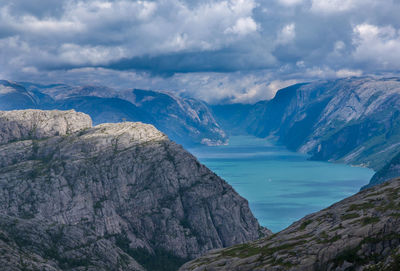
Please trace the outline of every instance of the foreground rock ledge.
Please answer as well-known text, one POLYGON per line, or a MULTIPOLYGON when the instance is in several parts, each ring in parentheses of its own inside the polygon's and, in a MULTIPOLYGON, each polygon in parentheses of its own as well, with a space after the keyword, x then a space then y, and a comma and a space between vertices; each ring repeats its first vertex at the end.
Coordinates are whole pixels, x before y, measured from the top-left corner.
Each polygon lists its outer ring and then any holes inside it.
POLYGON ((330 207, 319 212, 309 215, 282 231, 272 236, 252 242, 212 252, 183 266, 180 271, 194 271, 239 270, 243 271, 250 270, 294 270, 298 271, 303 270, 400 270, 400 179, 395 179, 384 184, 365 190, 330 207))
MULTIPOLYGON (((0 112, 0 215, 23 220, 24 225, 38 221, 49 226, 53 225, 78 226, 67 233, 90 231, 90 235, 106 240, 111 250, 116 247, 113 260, 104 260, 107 264, 118 261, 119 249, 130 259, 125 261, 133 270, 144 268, 151 270, 172 270, 187 260, 201 255, 211 249, 225 247, 259 238, 264 232, 249 209, 247 201, 238 195, 228 184, 197 161, 197 159, 152 126, 140 123, 104 124, 92 127, 88 115, 71 111, 54 111, 24 110, 22 111, 0 112), (134 257, 143 266, 138 269, 134 257), (164 267, 152 266, 160 262, 164 267)), ((21 258, 32 252, 39 256, 35 266, 45 269, 40 260, 51 261, 53 270, 66 268, 55 255, 64 255, 63 246, 57 247, 55 253, 48 253, 28 243, 16 249, 16 256, 22 248, 21 258)), ((106 267, 91 261, 75 262, 69 268, 76 271, 88 266, 98 270, 110 270, 106 267)), ((10 234, 4 229, 10 243, 19 243, 12 238, 18 238, 19 232, 10 234)), ((92 250, 88 250, 87 260, 93 258, 92 250)), ((118 267, 114 270, 123 270, 127 267, 118 267)), ((7 259, 0 257, 0 264, 7 259)), ((27 263, 35 260, 25 259, 27 263)), ((68 234, 67 239, 74 239, 68 234)))

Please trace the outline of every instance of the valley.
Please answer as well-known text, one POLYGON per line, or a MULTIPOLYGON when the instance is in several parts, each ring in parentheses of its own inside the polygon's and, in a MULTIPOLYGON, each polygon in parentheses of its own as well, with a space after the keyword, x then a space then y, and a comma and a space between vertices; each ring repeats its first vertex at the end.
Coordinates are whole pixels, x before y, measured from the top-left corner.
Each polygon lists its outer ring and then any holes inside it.
MULTIPOLYGON (((374 186, 400 176, 400 161, 398 151, 400 96, 399 79, 354 78, 299 84, 280 90, 272 100, 249 104, 210 105, 197 99, 179 97, 171 93, 134 89, 119 92, 105 87, 95 86, 41 85, 0 80, 0 124, 0 192, 2 196, 0 244, 15 271, 27 266, 47 270, 79 270, 83 268, 106 270, 117 266, 119 270, 176 270, 185 262, 200 258, 183 266, 184 270, 214 270, 213 255, 208 251, 244 243, 237 252, 241 260, 243 247, 246 255, 260 257, 250 241, 259 244, 276 236, 286 238, 286 232, 294 232, 294 238, 306 242, 308 237, 322 235, 315 245, 333 243, 334 252, 330 251, 327 264, 331 270, 342 270, 343 266, 358 266, 366 261, 356 262, 352 259, 341 260, 342 251, 336 245, 337 237, 313 229, 307 238, 299 233, 307 226, 301 217, 318 216, 337 201, 348 202, 361 189, 385 196, 388 192, 374 186), (94 257, 105 254, 104 248, 112 252, 109 256, 94 257), (88 235, 76 243, 75 236, 88 235), (33 225, 39 226, 38 232, 29 230, 33 225), (10 224, 17 229, 10 231, 10 224)), ((378 223, 377 211, 386 218, 398 215, 385 212, 397 206, 393 199, 398 190, 394 186, 385 208, 372 209, 378 203, 358 202, 345 207, 350 210, 356 205, 362 205, 368 214, 354 230, 363 238, 381 238, 381 233, 365 234, 363 226, 378 223)), ((245 258, 250 265, 242 270, 251 270, 255 266, 285 270, 310 257, 299 242, 297 251, 303 258, 284 261, 268 254, 265 262, 245 258)), ((222 252, 217 261, 218 267, 221 259, 230 271, 242 264, 235 254, 222 252)), ((334 221, 319 220, 324 223, 348 230, 335 210, 334 221)), ((393 256, 384 255, 389 262, 396 262, 395 237, 392 245, 385 246, 393 256)), ((379 228, 391 227, 398 222, 384 219, 379 228)), ((355 214, 350 212, 349 216, 364 217, 364 212, 355 214)), ((380 263, 368 258, 370 267, 380 263)), ((356 241, 344 245, 352 250, 356 241)), ((292 247, 284 241, 282 247, 292 247)))
POLYGON ((276 233, 287 227, 295 221, 308 214, 318 211, 358 192, 361 187, 367 184, 374 173, 374 171, 367 168, 353 167, 343 164, 314 161, 310 161, 308 155, 291 151, 271 140, 249 136, 231 136, 228 145, 220 146, 202 146, 187 149, 193 154, 206 166, 229 183, 237 192, 248 200, 251 209, 261 225, 267 227, 276 233))

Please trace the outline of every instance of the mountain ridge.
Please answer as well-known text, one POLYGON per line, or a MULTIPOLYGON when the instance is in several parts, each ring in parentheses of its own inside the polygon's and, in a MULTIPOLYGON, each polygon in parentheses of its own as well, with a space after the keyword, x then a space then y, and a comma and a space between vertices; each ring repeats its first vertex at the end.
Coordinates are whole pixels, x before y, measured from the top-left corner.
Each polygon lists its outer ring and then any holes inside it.
POLYGON ((8 110, 19 109, 37 109, 50 110, 55 109, 66 110, 73 109, 87 113, 91 116, 95 124, 108 122, 137 121, 152 124, 165 133, 173 140, 185 146, 189 146, 198 144, 213 145, 226 144, 228 139, 224 131, 219 127, 207 105, 203 102, 193 99, 176 97, 172 93, 138 89, 119 91, 103 86, 79 86, 75 87, 63 84, 43 85, 25 82, 19 83, 2 80, 0 84, 4 93, 0 92, 0 109, 8 110), (141 102, 136 102, 136 97, 141 97, 141 102), (4 92, 7 88, 9 93, 4 92))
MULTIPOLYGON (((102 124, 92 127, 90 117, 86 114, 67 111, 19 110, 0 112, 0 127, 12 127, 1 130, 0 136, 4 139, 0 147, 0 214, 28 221, 36 220, 65 225, 76 225, 91 231, 90 235, 106 239, 108 246, 121 248, 131 259, 131 264, 137 259, 140 265, 149 270, 166 270, 156 266, 157 258, 172 270, 188 259, 198 256, 210 249, 253 240, 268 232, 260 226, 249 209, 247 201, 238 195, 233 188, 200 163, 190 154, 151 125, 131 122, 102 124), (10 136, 2 136, 11 130, 16 132, 10 136), (31 126, 24 125, 32 122, 31 126)), ((53 262, 58 260, 53 257, 49 257, 53 262)), ((79 263, 73 270, 79 270, 79 263)))

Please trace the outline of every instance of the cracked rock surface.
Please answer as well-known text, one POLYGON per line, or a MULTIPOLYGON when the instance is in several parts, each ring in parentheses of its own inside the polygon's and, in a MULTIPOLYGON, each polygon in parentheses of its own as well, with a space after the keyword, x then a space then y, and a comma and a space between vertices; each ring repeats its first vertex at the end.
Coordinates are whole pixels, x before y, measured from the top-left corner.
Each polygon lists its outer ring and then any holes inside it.
MULTIPOLYGON (((93 127, 87 115, 70 111, 53 111, 24 110, 0 113, 0 131, 1 137, 0 154, 0 212, 2 216, 13 217, 27 223, 38 221, 50 227, 54 224, 82 230, 90 230, 90 235, 105 241, 115 255, 113 259, 104 259, 110 263, 118 261, 120 250, 125 250, 122 258, 129 257, 128 265, 136 266, 134 258, 145 268, 147 263, 157 260, 158 256, 175 261, 170 266, 177 266, 212 249, 224 247, 257 239, 267 231, 260 227, 250 210, 247 201, 238 195, 232 187, 200 163, 190 154, 151 125, 127 122, 114 124, 103 124, 93 127)), ((39 249, 38 256, 56 262, 55 269, 61 266, 54 257, 41 255, 39 249)), ((81 238, 69 232, 65 238, 81 238)), ((35 247, 22 247, 32 252, 36 251, 35 247)), ((79 266, 72 270, 81 270, 79 266)), ((62 246, 59 253, 64 253, 62 246)), ((90 250, 88 257, 92 257, 90 250)))

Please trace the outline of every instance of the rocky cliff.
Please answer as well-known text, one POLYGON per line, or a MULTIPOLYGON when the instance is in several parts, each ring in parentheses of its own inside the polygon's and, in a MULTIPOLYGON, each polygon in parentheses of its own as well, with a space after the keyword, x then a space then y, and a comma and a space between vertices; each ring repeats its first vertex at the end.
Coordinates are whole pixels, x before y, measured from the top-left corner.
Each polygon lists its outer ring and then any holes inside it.
POLYGON ((279 91, 273 100, 259 103, 254 105, 246 120, 248 132, 261 136, 275 136, 283 143, 291 149, 312 154, 312 159, 335 161, 367 166, 377 170, 381 168, 393 158, 399 152, 400 126, 400 80, 396 78, 377 79, 368 77, 315 82, 295 85, 279 91))
POLYGON ((393 158, 393 159, 377 172, 374 175, 371 180, 369 184, 362 188, 364 189, 384 182, 389 180, 400 176, 400 153, 393 158))
POLYGON ((316 213, 309 215, 282 231, 270 237, 220 250, 216 250, 200 258, 186 264, 179 270, 184 271, 211 271, 226 270, 255 271, 290 270, 294 271, 311 270, 370 270, 377 270, 384 271, 399 270, 400 266, 400 200, 398 196, 400 192, 400 179, 396 179, 383 184, 367 189, 328 208, 316 213))
MULTIPOLYGON (((249 209, 247 201, 242 198, 225 182, 200 163, 180 146, 174 143, 151 125, 129 122, 91 126, 91 120, 86 114, 72 112, 28 110, 4 112, 0 114, 0 136, 2 140, 0 147, 0 215, 21 220, 23 225, 40 221, 48 227, 66 227, 66 250, 75 245, 67 242, 74 237, 74 231, 90 231, 90 236, 97 238, 95 243, 87 240, 76 241, 76 247, 85 246, 87 241, 95 247, 109 248, 120 247, 110 254, 113 259, 104 259, 109 265, 121 258, 131 257, 124 263, 135 266, 135 259, 147 270, 173 270, 188 259, 198 256, 211 249, 233 245, 258 238, 263 231, 249 209)), ((17 257, 26 250, 55 263, 54 268, 62 266, 62 261, 55 256, 36 249, 40 242, 22 247, 18 246, 18 240, 12 239, 5 225, 2 230, 17 257)), ((50 238, 44 232, 28 232, 27 241, 37 238, 50 238)), ((76 263, 75 270, 81 270, 83 264, 76 263)), ((61 246, 57 255, 67 253, 61 246)), ((55 243, 50 240, 48 246, 55 243)), ((93 256, 89 250, 89 259, 93 256)), ((85 253, 80 250, 73 253, 85 253)))

